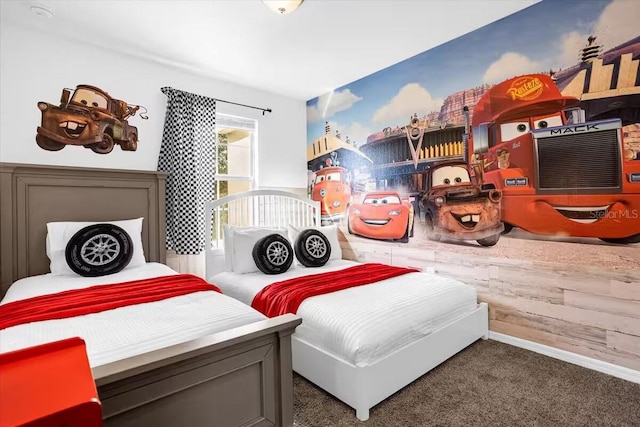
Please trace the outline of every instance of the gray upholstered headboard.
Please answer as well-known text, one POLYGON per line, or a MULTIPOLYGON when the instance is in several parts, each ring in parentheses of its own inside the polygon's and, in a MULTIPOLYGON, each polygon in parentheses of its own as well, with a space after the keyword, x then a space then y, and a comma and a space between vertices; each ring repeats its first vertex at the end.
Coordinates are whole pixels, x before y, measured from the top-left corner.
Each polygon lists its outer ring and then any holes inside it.
POLYGON ((11 283, 21 278, 49 272, 49 263, 45 249, 46 223, 54 221, 107 221, 144 217, 142 239, 147 261, 166 262, 165 235, 165 186, 166 174, 153 171, 135 171, 0 163, 0 299, 11 283))

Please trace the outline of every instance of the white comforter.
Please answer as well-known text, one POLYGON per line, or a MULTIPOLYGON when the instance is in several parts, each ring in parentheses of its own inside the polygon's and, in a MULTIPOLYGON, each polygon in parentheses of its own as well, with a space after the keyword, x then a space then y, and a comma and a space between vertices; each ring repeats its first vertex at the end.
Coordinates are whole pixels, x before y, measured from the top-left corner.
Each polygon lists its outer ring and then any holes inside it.
MULTIPOLYGON (((78 336, 85 339, 90 366, 94 367, 132 356, 265 319, 261 314, 238 301, 217 292, 199 292, 154 302, 119 308, 102 312, 65 319, 43 321, 14 326, 0 331, 0 353, 70 337, 78 336)), ((164 265, 153 262, 142 266, 128 269, 116 274, 94 278, 75 276, 56 276, 48 274, 21 279, 12 285, 0 305, 34 296, 87 287, 98 284, 116 283, 178 273, 164 265)))
MULTIPOLYGON (((306 299, 300 306, 297 313, 304 321, 296 328, 295 337, 320 348, 357 366, 366 366, 465 315, 477 307, 475 288, 454 280, 433 274, 420 272, 403 275, 368 285, 355 287, 306 299)), ((351 261, 334 260, 319 268, 292 267, 289 271, 276 276, 259 273, 239 274, 228 272, 220 273, 209 278, 210 282, 220 287, 224 293, 250 305, 255 295, 264 287, 275 281, 280 281, 304 275, 333 271, 357 264, 351 261)))

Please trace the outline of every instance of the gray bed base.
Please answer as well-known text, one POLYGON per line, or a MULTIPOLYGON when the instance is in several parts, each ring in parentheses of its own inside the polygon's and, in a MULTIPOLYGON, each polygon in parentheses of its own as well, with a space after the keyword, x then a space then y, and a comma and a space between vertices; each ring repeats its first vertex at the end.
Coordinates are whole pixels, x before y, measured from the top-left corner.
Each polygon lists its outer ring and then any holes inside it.
MULTIPOLYGON (((293 426, 291 335, 301 319, 293 315, 285 315, 236 328, 94 368, 93 373, 102 407, 105 426, 293 426)), ((105 221, 143 217, 143 244, 147 261, 165 263, 165 175, 159 172, 98 169, 0 163, 0 298, 12 283, 21 278, 49 272, 49 263, 45 250, 46 223, 53 221, 105 221)))

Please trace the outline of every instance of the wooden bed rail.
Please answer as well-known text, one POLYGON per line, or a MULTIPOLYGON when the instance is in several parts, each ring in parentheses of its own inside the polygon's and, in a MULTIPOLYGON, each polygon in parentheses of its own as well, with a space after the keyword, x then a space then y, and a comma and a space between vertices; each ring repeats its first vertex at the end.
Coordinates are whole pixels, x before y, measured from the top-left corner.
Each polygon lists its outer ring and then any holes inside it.
POLYGON ((103 408, 104 425, 122 427, 146 425, 161 426, 187 425, 192 426, 256 426, 260 425, 293 426, 293 412, 291 335, 302 320, 294 315, 288 314, 225 331, 187 342, 94 368, 93 373, 103 408), (184 414, 184 399, 192 399, 195 404, 188 405, 192 410, 184 414))

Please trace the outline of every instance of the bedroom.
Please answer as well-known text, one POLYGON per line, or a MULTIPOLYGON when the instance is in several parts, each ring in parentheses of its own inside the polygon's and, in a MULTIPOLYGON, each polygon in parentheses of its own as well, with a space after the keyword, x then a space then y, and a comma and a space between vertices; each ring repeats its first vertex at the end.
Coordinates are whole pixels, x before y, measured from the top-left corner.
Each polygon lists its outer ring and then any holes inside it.
MULTIPOLYGON (((48 27, 66 15, 53 1, 50 6, 57 14, 50 20, 35 20, 28 11, 3 3, 1 45, 2 63, 2 105, 0 158, 1 162, 156 171, 167 97, 159 89, 166 85, 217 98, 273 109, 271 114, 219 102, 218 113, 258 120, 260 147, 256 171, 258 188, 285 189, 305 194, 308 180, 306 147, 301 142, 319 137, 316 131, 307 133, 307 114, 305 102, 323 94, 326 90, 295 96, 273 95, 287 88, 264 90, 229 82, 234 76, 207 77, 172 67, 166 60, 164 64, 134 56, 133 42, 109 47, 101 37, 87 37, 103 47, 84 44, 71 29, 65 36, 50 36, 48 27), (68 147, 58 152, 47 152, 36 145, 34 136, 41 114, 35 105, 41 101, 56 103, 62 89, 85 83, 105 89, 112 95, 147 107, 149 120, 143 121, 137 116, 130 121, 140 129, 140 141, 136 152, 123 151, 118 148, 104 156, 76 147, 68 147), (284 157, 288 167, 282 167, 284 157), (25 21, 11 22, 19 18, 25 21)), ((547 351, 627 379, 637 378, 638 362, 638 285, 631 274, 637 274, 638 246, 597 246, 607 248, 607 252, 596 252, 610 267, 598 269, 596 277, 587 277, 574 268, 553 272, 535 270, 531 260, 521 263, 499 251, 500 264, 487 264, 479 248, 437 242, 437 250, 390 244, 352 237, 344 233, 343 252, 353 258, 430 268, 478 286, 480 299, 500 307, 491 321, 494 338, 506 340, 513 336, 525 341, 511 340, 511 344, 543 344, 534 349, 547 351), (552 286, 559 278, 567 280, 563 287, 552 286), (529 281, 537 280, 534 288, 522 285, 529 281)), ((306 13, 315 2, 309 1, 293 14, 284 17, 248 11, 250 2, 241 2, 246 13, 259 14, 272 25, 283 25, 306 13)), ((357 75, 351 75, 338 84, 354 80, 431 47, 423 46, 357 75)), ((170 44, 166 49, 179 59, 184 54, 170 44)), ((526 240, 522 247, 532 252, 536 241, 526 240)), ((129 21, 129 16, 123 22, 127 28, 144 24, 129 21)), ((161 24, 175 30, 174 21, 163 20, 161 24)), ((493 248, 498 251, 508 239, 508 234, 493 248)), ((569 252, 561 261, 566 264, 574 262, 569 252)), ((566 242, 559 243, 569 251, 576 246, 566 242)), ((487 17, 486 24, 502 16, 487 17)), ((266 73, 259 78, 270 79, 266 73)))

